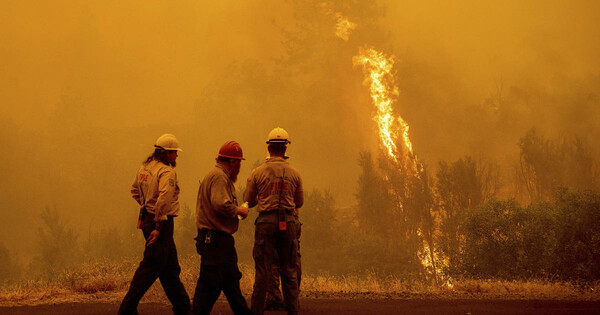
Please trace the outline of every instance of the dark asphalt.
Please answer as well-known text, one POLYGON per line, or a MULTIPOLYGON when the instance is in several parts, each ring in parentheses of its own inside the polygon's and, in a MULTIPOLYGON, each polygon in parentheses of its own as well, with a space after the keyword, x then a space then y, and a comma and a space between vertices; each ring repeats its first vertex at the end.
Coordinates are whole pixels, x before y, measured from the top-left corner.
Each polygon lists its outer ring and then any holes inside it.
MULTIPOLYGON (((317 299, 303 298, 301 302, 301 314, 342 314, 346 315, 361 314, 452 314, 600 314, 600 301, 576 301, 530 300, 524 301, 516 300, 438 300, 416 299, 317 299)), ((95 303, 84 304, 72 303, 65 304, 9 307, 0 307, 0 314, 63 314, 68 315, 115 314, 118 308, 117 304, 95 303)), ((139 305, 138 311, 142 315, 172 314, 169 305, 148 303, 139 305)), ((232 314, 226 301, 218 300, 211 314, 232 314)), ((264 312, 269 315, 284 314, 286 312, 264 312)))

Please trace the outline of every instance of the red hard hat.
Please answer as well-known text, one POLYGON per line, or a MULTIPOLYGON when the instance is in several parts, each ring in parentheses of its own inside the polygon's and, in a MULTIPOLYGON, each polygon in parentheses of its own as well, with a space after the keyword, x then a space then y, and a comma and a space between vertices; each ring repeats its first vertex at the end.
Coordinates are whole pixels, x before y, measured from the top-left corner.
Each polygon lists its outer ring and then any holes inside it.
POLYGON ((245 160, 245 158, 243 158, 243 153, 240 144, 234 141, 229 141, 224 144, 220 148, 218 156, 221 157, 230 158, 234 159, 245 160))

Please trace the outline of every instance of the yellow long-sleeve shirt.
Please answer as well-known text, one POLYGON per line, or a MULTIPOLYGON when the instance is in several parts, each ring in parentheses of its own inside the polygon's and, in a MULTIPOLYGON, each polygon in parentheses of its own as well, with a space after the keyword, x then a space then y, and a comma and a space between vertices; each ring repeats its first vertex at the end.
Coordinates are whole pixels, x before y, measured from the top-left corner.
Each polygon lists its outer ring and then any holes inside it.
POLYGON ((262 212, 271 211, 280 208, 286 209, 293 212, 297 216, 297 208, 302 207, 304 200, 302 182, 299 172, 294 168, 282 157, 271 157, 263 164, 252 171, 247 181, 247 185, 244 194, 244 200, 248 202, 250 207, 257 205, 257 212, 262 212))
POLYGON ((206 229, 217 230, 232 234, 238 230, 239 222, 237 215, 237 211, 238 201, 236 195, 235 188, 223 166, 217 164, 204 178, 200 185, 197 198, 196 211, 196 224, 198 229, 206 229))
POLYGON ((177 176, 174 168, 159 161, 154 160, 141 166, 132 185, 131 192, 132 196, 141 206, 145 206, 147 211, 155 215, 155 222, 167 220, 167 216, 177 216, 180 209, 178 197, 180 191, 177 180, 177 176))

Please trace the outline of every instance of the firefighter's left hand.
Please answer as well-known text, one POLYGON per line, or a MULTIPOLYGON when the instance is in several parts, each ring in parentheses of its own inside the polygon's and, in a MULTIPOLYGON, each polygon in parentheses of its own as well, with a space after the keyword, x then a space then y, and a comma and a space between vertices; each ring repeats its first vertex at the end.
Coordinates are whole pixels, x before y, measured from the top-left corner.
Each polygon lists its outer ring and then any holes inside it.
POLYGON ((247 207, 242 206, 238 206, 237 209, 237 214, 243 218, 245 219, 248 216, 249 210, 247 207))
POLYGON ((160 233, 161 232, 157 230, 153 230, 148 238, 146 246, 148 247, 151 246, 156 243, 157 240, 160 233))

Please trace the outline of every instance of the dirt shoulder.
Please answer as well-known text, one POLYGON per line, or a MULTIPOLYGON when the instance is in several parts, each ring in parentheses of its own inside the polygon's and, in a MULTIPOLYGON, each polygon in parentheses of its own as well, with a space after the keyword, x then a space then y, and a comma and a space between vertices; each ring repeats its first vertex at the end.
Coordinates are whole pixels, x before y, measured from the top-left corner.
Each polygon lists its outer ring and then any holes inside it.
MULTIPOLYGON (((455 299, 418 299, 378 298, 362 298, 305 298, 301 300, 301 313, 308 314, 342 314, 346 315, 357 314, 596 314, 600 313, 600 301, 537 300, 509 300, 455 299)), ((89 314, 116 314, 118 303, 62 303, 31 306, 0 307, 0 314, 89 314)), ((170 305, 165 303, 141 303, 138 309, 141 315, 171 314, 170 305)), ((233 314, 225 300, 220 299, 215 305, 211 314, 233 314)), ((285 312, 266 312, 266 314, 285 314, 285 312)))

